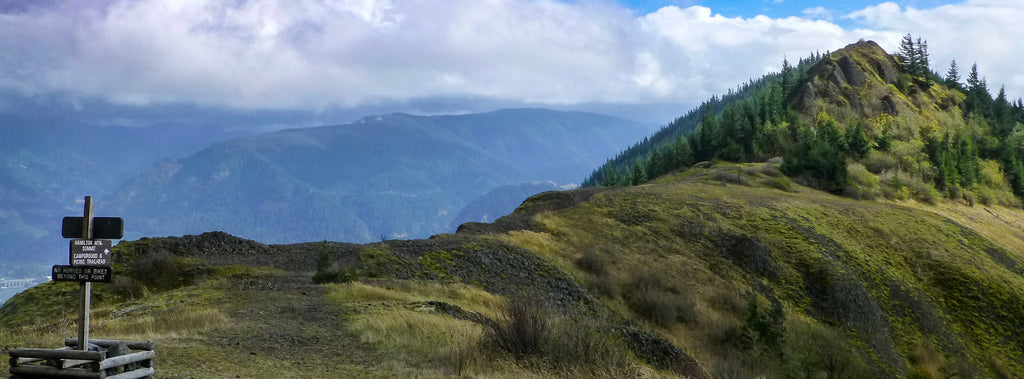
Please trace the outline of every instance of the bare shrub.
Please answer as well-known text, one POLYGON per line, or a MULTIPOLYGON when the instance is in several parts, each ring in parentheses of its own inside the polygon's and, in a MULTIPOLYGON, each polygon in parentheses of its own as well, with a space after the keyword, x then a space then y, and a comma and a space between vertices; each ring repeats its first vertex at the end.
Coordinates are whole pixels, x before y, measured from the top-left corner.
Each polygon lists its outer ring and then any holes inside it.
POLYGON ((774 177, 767 178, 761 181, 761 183, 769 187, 788 192, 793 192, 793 182, 784 176, 772 176, 774 177))
POLYGON ((679 321, 689 323, 697 320, 698 315, 691 300, 669 286, 666 280, 658 274, 653 272, 634 273, 627 290, 630 306, 642 317, 663 326, 668 327, 679 321))
POLYGON ((613 299, 618 298, 621 294, 621 290, 612 277, 606 274, 601 276, 590 282, 591 284, 591 288, 601 295, 613 299))
POLYGON ((743 185, 749 185, 749 180, 742 175, 742 171, 739 167, 734 171, 720 171, 716 172, 714 176, 716 180, 720 180, 724 183, 727 183, 743 185))
POLYGON ((947 196, 953 200, 958 200, 964 197, 964 191, 962 187, 957 184, 952 184, 947 187, 947 196))
POLYGON ((911 196, 917 200, 929 204, 936 204, 941 196, 937 190, 930 184, 924 182, 917 178, 909 177, 906 179, 906 184, 910 191, 911 196))
POLYGON ((149 292, 145 285, 139 281, 129 276, 119 275, 115 275, 112 279, 110 286, 112 292, 117 296, 123 299, 129 300, 133 300, 142 298, 149 294, 149 292))
POLYGON ((539 302, 520 298, 516 298, 509 301, 504 312, 495 323, 491 325, 489 337, 496 346, 519 358, 532 355, 538 355, 541 351, 544 336, 548 328, 548 319, 547 312, 539 302))
POLYGON ((551 325, 551 329, 544 340, 544 348, 548 361, 557 368, 564 369, 571 368, 575 376, 581 370, 588 370, 592 375, 613 374, 619 372, 630 365, 629 349, 617 334, 598 320, 581 315, 576 317, 556 319, 551 325))
POLYGON ((788 365, 789 376, 796 377, 858 378, 871 377, 869 369, 864 359, 841 331, 817 324, 800 324, 793 327, 787 335, 786 354, 790 359, 788 365))
POLYGON ((173 289, 188 285, 194 284, 206 277, 206 269, 194 258, 187 258, 175 255, 167 250, 160 249, 138 257, 130 264, 128 272, 131 277, 155 292, 173 289))
POLYGON ((603 275, 607 273, 608 262, 606 258, 597 252, 591 250, 585 253, 579 258, 577 259, 576 264, 579 268, 596 275, 603 275))
POLYGON ((880 174, 884 172, 893 170, 897 165, 897 161, 887 154, 882 152, 872 151, 867 157, 862 160, 863 164, 868 171, 875 174, 880 174))
POLYGON ((879 186, 879 179, 873 174, 862 164, 856 163, 847 166, 849 182, 848 186, 844 190, 844 195, 851 198, 861 200, 873 200, 880 193, 879 186))

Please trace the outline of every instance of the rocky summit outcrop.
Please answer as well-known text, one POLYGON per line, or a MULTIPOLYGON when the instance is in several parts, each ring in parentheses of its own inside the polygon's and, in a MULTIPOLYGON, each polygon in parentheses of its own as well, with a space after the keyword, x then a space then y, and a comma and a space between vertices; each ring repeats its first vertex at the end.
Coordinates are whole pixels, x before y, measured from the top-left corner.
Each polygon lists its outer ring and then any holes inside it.
POLYGON ((808 79, 790 95, 789 102, 794 109, 805 115, 814 115, 821 111, 833 113, 846 113, 859 118, 872 118, 884 114, 895 116, 908 112, 917 112, 934 109, 947 112, 962 105, 963 97, 937 89, 925 78, 913 77, 903 72, 902 64, 873 41, 862 40, 825 56, 808 71, 808 79), (841 108, 844 112, 833 112, 841 108))

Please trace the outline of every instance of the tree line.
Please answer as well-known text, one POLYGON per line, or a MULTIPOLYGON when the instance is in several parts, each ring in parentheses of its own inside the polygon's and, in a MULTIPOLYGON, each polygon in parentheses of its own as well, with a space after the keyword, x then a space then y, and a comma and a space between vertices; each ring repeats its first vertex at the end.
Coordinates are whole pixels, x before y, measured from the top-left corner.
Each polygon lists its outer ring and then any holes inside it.
POLYGON ((702 161, 758 162, 782 156, 780 168, 785 175, 802 177, 812 186, 834 193, 843 193, 851 185, 848 168, 851 163, 863 163, 875 168, 877 161, 891 159, 896 163, 881 168, 904 172, 953 198, 982 185, 996 187, 1008 185, 1015 197, 1024 197, 1024 100, 1009 101, 1003 88, 993 98, 975 63, 963 83, 955 60, 944 77, 930 69, 926 41, 907 34, 896 56, 902 83, 896 86, 905 94, 911 85, 925 91, 933 86, 962 93, 963 120, 955 120, 955 127, 925 123, 913 126, 916 132, 907 133, 907 120, 883 114, 874 119, 853 119, 840 122, 824 112, 814 116, 813 120, 792 110, 790 104, 796 88, 810 80, 808 70, 829 54, 813 54, 792 66, 784 60, 782 71, 751 81, 721 98, 714 97, 671 123, 654 135, 624 151, 593 172, 583 186, 611 186, 636 185, 702 161), (1006 184, 988 182, 1001 180, 1006 184))

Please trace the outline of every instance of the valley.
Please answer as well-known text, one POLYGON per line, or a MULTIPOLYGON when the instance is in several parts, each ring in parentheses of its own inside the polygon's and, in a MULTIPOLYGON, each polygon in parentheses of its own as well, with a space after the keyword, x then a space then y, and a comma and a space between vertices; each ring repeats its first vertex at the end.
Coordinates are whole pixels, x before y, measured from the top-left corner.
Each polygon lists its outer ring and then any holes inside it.
MULTIPOLYGON (((644 126, 602 116, 531 109, 456 116, 382 115, 348 125, 282 131, 221 142, 184 159, 158 164, 111 196, 110 208, 137 220, 136 235, 114 247, 114 282, 95 285, 94 336, 154 341, 161 350, 158 377, 462 377, 571 377, 785 378, 789 377, 876 378, 1024 377, 1024 211, 1020 210, 1024 183, 1024 103, 989 94, 974 70, 967 86, 920 68, 928 46, 907 36, 906 50, 892 56, 874 42, 861 40, 837 51, 812 56, 707 102, 625 150, 614 150, 621 139, 608 130, 635 132, 644 126), (573 179, 557 174, 592 169, 581 188, 546 191, 573 179), (382 216, 409 209, 411 223, 400 224, 382 216), (166 224, 178 227, 166 238, 155 230, 166 224), (616 153, 588 156, 598 144, 616 153), (519 204, 510 214, 489 210, 519 204), (525 166, 552 178, 540 181, 525 166), (591 131, 594 124, 609 126, 602 134, 591 131)), ((18 294, 0 308, 0 347, 49 346, 73 332, 76 285, 50 282, 18 294)))

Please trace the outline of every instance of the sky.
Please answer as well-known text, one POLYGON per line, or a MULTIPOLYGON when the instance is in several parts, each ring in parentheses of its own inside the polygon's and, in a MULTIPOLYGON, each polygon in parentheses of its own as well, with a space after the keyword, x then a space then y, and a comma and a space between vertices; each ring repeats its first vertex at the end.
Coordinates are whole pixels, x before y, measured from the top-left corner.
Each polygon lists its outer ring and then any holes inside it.
POLYGON ((1024 0, 915 1, 691 0, 236 0, 167 0, 0 1, 0 114, 28 110, 87 115, 136 115, 187 110, 239 114, 325 114, 317 122, 392 111, 416 113, 462 113, 523 106, 594 111, 665 123, 707 98, 781 68, 783 59, 796 60, 813 52, 833 51, 861 39, 873 40, 892 53, 905 33, 927 40, 933 70, 944 74, 954 58, 962 69, 962 77, 973 62, 995 92, 1002 85, 1013 100, 1024 95, 1024 73, 1019 68, 1024 55, 1024 0))

